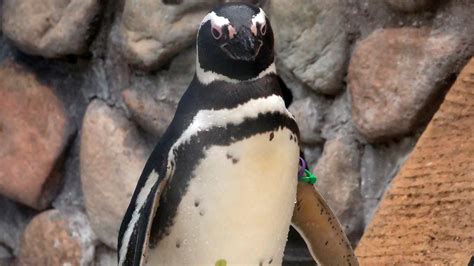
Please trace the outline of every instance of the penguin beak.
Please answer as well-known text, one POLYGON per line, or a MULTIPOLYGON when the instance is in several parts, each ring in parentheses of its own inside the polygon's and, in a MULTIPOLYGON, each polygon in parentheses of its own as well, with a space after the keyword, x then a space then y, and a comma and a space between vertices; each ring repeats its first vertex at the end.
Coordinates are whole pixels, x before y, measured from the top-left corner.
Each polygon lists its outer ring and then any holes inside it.
POLYGON ((223 51, 231 58, 235 60, 246 61, 250 62, 255 60, 259 53, 261 47, 263 43, 259 38, 253 35, 249 29, 243 29, 238 32, 232 39, 225 43, 220 46, 223 51))

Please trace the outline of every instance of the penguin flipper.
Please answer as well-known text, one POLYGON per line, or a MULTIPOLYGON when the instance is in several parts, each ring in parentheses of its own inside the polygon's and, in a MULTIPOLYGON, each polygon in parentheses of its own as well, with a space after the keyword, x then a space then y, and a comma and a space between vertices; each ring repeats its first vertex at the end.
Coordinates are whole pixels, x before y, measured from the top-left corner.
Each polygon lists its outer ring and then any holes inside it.
POLYGON ((358 265, 358 261, 350 244, 339 222, 323 198, 313 185, 299 182, 297 189, 297 204, 294 210, 292 221, 292 225, 305 241, 314 260, 320 265, 358 265))
POLYGON ((120 228, 118 240, 118 265, 136 266, 140 266, 145 264, 146 253, 148 249, 149 234, 154 216, 159 203, 160 196, 164 189, 169 175, 167 167, 168 165, 166 154, 167 154, 166 143, 159 143, 148 160, 140 177, 129 205, 125 214, 120 228), (160 162, 157 166, 156 162, 160 162))

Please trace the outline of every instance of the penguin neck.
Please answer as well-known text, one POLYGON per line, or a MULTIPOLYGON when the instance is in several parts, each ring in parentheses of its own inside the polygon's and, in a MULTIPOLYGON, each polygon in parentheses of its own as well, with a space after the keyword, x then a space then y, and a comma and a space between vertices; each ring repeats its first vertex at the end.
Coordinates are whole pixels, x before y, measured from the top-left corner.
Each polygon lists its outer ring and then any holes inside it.
POLYGON ((199 82, 204 85, 208 85, 214 82, 220 81, 233 84, 237 84, 243 82, 248 82, 255 81, 269 75, 276 74, 276 69, 274 61, 269 64, 267 68, 262 71, 254 77, 249 79, 243 80, 231 78, 222 74, 215 72, 211 70, 205 70, 200 66, 198 55, 196 58, 196 76, 199 82))
POLYGON ((196 74, 189 87, 178 106, 179 111, 185 113, 194 113, 202 109, 212 109, 233 108, 250 100, 255 99, 268 97, 274 95, 281 96, 281 90, 278 81, 278 76, 275 74, 268 74, 256 79, 247 81, 231 82, 224 80, 216 80, 206 85, 200 82, 196 74))

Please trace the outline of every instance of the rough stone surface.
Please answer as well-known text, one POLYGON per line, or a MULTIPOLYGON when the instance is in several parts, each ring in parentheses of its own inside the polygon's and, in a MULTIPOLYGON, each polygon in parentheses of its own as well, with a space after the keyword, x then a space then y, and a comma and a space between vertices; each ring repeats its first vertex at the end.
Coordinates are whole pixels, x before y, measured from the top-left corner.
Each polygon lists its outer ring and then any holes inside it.
POLYGON ((411 132, 432 114, 437 102, 446 86, 446 82, 457 70, 455 66, 459 59, 456 55, 461 47, 460 39, 454 34, 449 33, 433 32, 428 28, 393 28, 389 29, 378 30, 366 39, 360 42, 353 54, 349 69, 348 82, 352 99, 352 115, 354 123, 361 133, 370 141, 375 141, 387 139, 407 134, 411 132))
POLYGON ((329 205, 341 222, 349 239, 354 243, 356 242, 363 230, 363 208, 360 187, 361 178, 359 170, 360 166, 360 151, 359 144, 349 137, 340 136, 326 142, 324 148, 323 153, 316 166, 314 172, 318 178, 316 185, 329 205))
POLYGON ((168 5, 165 1, 145 0, 126 0, 120 26, 120 30, 122 41, 122 51, 127 60, 132 64, 147 69, 151 69, 159 67, 168 62, 172 57, 185 48, 192 45, 195 39, 199 24, 205 15, 215 4, 220 2, 216 0, 204 0, 172 1, 168 5))
POLYGON ((294 101, 289 108, 290 112, 294 115, 299 127, 300 131, 300 136, 303 143, 309 144, 313 144, 322 142, 321 134, 321 130, 324 124, 324 119, 325 109, 329 106, 328 102, 316 97, 307 97, 302 99, 294 101))
POLYGON ((391 185, 356 251, 361 265, 407 264, 414 265, 420 264, 441 265, 468 265, 474 249, 474 200, 474 143, 472 139, 474 135, 474 58, 465 68, 447 95, 444 102, 419 140, 413 152, 391 185))
POLYGON ((11 265, 11 263, 13 259, 14 258, 12 253, 11 252, 7 247, 0 245, 0 265, 11 265))
POLYGON ((343 13, 343 2, 339 0, 309 0, 299 1, 297 5, 293 1, 279 0, 274 0, 269 3, 273 29, 274 27, 277 54, 283 65, 305 84, 317 92, 325 94, 335 95, 341 91, 346 62, 348 58, 348 47, 347 34, 345 28, 345 17, 343 13))
POLYGON ((173 60, 170 66, 169 70, 163 70, 154 75, 136 75, 132 77, 133 83, 133 88, 127 89, 122 93, 123 99, 133 118, 141 127, 154 136, 161 136, 169 125, 174 115, 178 103, 181 97, 189 85, 194 75, 195 57, 195 49, 188 49, 173 60))
POLYGON ((60 158, 67 144, 71 131, 68 125, 68 117, 63 105, 50 88, 39 83, 35 75, 19 65, 8 61, 3 63, 0 69, 0 193, 10 198, 37 209, 45 208, 54 196, 60 183, 61 178, 57 170, 61 164, 60 158))
POLYGON ((373 214, 385 191, 391 181, 398 172, 401 165, 404 163, 415 144, 418 136, 414 136, 412 137, 407 137, 397 141, 393 141, 381 144, 377 144, 373 145, 369 144, 365 146, 361 160, 361 193, 364 205, 365 223, 368 224, 372 218, 373 214))
POLYGON ((82 186, 87 213, 94 231, 103 242, 112 248, 116 248, 118 231, 124 214, 136 185, 152 147, 146 147, 133 124, 119 111, 108 106, 100 100, 93 100, 87 109, 84 119, 81 137, 80 165, 82 186))
POLYGON ((106 247, 106 246, 101 245, 96 247, 95 258, 95 265, 102 266, 116 266, 117 264, 117 251, 114 250, 106 247))
POLYGON ((83 194, 81 189, 80 168, 79 154, 80 146, 80 138, 76 137, 68 155, 68 157, 64 164, 65 164, 64 171, 64 180, 63 185, 57 196, 55 198, 52 203, 52 206, 60 211, 66 211, 72 207, 84 210, 84 201, 83 194))
POLYGON ((50 58, 73 54, 81 54, 87 47, 87 43, 92 33, 91 28, 91 24, 97 16, 100 9, 100 0, 38 0, 34 1, 20 0, 4 0, 2 14, 2 27, 3 31, 15 44, 19 48, 28 54, 39 55, 50 58))
POLYGON ((422 10, 431 9, 435 7, 439 1, 440 0, 386 0, 386 1, 389 5, 391 7, 396 10, 406 12, 414 12, 422 10))
POLYGON ((65 214, 53 209, 41 213, 32 220, 24 231, 21 242, 21 252, 19 258, 19 265, 88 265, 92 260, 94 252, 94 236, 90 228, 86 216, 80 212, 76 212, 65 214))
POLYGON ((352 121, 351 112, 350 102, 348 92, 343 93, 335 98, 331 105, 327 110, 324 119, 324 125, 321 134, 324 139, 331 139, 335 138, 340 135, 358 137, 357 133, 352 121))
POLYGON ((26 207, 16 203, 6 198, 0 196, 1 215, 0 216, 0 247, 2 246, 11 251, 12 251, 13 255, 18 255, 20 248, 20 238, 22 233, 24 229, 32 218, 34 216, 35 212, 30 209, 26 207))

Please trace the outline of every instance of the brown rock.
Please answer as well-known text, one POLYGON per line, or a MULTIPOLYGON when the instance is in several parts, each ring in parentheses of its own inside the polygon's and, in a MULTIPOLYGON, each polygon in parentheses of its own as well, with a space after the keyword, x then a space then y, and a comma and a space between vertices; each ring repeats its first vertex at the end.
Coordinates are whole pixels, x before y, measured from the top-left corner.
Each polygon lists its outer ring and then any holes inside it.
POLYGON ((370 141, 382 140, 407 134, 430 117, 436 106, 436 102, 442 94, 448 78, 457 71, 455 66, 460 60, 457 51, 460 47, 460 41, 456 35, 450 33, 432 32, 427 28, 400 28, 378 30, 359 43, 353 54, 349 68, 348 83, 350 89, 352 101, 352 116, 357 129, 370 141))
POLYGON ((99 0, 37 0, 33 1, 21 0, 3 0, 2 21, 2 27, 5 34, 10 39, 22 50, 27 53, 49 57, 58 57, 71 54, 78 54, 84 51, 87 46, 87 41, 90 34, 90 24, 98 14, 100 9, 99 0))
POLYGON ((37 209, 45 208, 49 203, 56 192, 61 179, 54 170, 60 164, 59 159, 68 141, 71 131, 67 124, 68 120, 63 105, 48 86, 40 84, 34 75, 21 67, 9 62, 0 67, 0 193, 10 198, 37 209))
POLYGON ((120 112, 108 106, 100 100, 94 100, 89 104, 84 118, 81 137, 80 165, 82 186, 87 213, 94 231, 103 242, 112 248, 116 248, 118 232, 123 216, 152 147, 148 147, 142 142, 134 125, 120 112))
POLYGON ((386 193, 373 220, 363 237, 356 252, 362 265, 467 265, 473 254, 474 246, 474 144, 474 59, 472 59, 462 72, 446 97, 444 102, 417 143, 414 150, 386 193))
POLYGON ((345 232, 353 243, 359 238, 363 228, 363 209, 360 191, 360 184, 361 180, 360 171, 360 151, 357 143, 349 137, 345 136, 338 136, 337 138, 329 140, 325 143, 323 153, 316 166, 314 172, 318 178, 316 186, 338 218, 345 229, 345 232))
POLYGON ((122 41, 122 46, 123 54, 131 64, 147 69, 154 69, 165 64, 175 55, 180 51, 189 46, 194 42, 199 24, 205 15, 219 0, 186 1, 174 1, 168 4, 164 1, 148 0, 126 0, 124 9, 120 25, 120 33, 122 41))
POLYGON ((94 251, 94 237, 88 225, 87 217, 84 214, 77 212, 66 215, 56 210, 48 210, 36 216, 28 225, 23 234, 21 242, 21 249, 19 257, 19 265, 56 265, 60 266, 65 265, 87 265, 92 262, 94 251))

